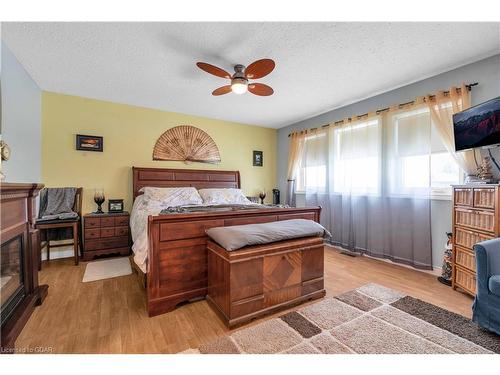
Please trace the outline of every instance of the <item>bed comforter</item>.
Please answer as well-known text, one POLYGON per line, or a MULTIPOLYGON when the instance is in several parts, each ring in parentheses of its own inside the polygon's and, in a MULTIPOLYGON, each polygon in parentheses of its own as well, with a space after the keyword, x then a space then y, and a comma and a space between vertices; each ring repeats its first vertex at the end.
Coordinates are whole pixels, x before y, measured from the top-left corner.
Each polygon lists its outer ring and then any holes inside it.
MULTIPOLYGON (((168 214, 193 211, 194 206, 181 206, 181 210, 172 207, 160 201, 146 199, 143 195, 136 197, 132 210, 130 221, 131 232, 133 243, 132 250, 134 253, 134 261, 142 272, 146 273, 147 269, 147 261, 149 248, 148 235, 148 216, 153 215, 158 215, 162 212, 168 214), (185 207, 186 211, 183 210, 185 207)), ((249 208, 264 208, 266 206, 249 202, 249 204, 225 205, 200 205, 195 207, 206 209, 214 208, 214 210, 221 209, 227 209, 231 207, 234 209, 241 209, 246 206, 249 208)))

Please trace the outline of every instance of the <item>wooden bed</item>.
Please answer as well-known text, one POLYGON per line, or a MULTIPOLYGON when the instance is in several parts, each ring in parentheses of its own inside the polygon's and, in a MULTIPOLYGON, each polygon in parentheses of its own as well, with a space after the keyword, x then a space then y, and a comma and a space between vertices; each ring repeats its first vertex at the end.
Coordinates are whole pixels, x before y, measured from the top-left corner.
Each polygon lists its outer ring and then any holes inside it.
MULTIPOLYGON (((154 316, 173 310, 179 303, 206 297, 208 284, 207 277, 207 237, 204 230, 213 227, 259 223, 300 218, 309 219, 319 222, 321 207, 299 208, 282 208, 270 207, 263 209, 251 209, 170 214, 149 216, 148 225, 149 247, 146 278, 148 314, 154 316)), ((198 189, 207 188, 241 188, 239 171, 199 170, 148 168, 133 167, 133 191, 134 199, 141 194, 139 190, 143 187, 194 187, 198 189)))

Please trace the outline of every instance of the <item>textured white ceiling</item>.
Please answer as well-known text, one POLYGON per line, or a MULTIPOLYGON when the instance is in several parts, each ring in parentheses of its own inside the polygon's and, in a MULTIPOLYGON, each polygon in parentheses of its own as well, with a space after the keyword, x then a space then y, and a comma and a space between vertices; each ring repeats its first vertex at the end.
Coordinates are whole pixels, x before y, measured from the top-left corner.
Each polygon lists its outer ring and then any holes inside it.
POLYGON ((500 52, 500 23, 2 23, 2 38, 40 87, 44 90, 257 125, 278 128, 326 111, 433 75, 500 52), (270 97, 259 97, 249 94, 214 97, 210 94, 215 88, 227 84, 225 80, 205 73, 195 66, 195 62, 204 61, 232 71, 232 65, 239 63, 246 65, 259 58, 272 58, 278 63, 273 73, 258 81, 271 85, 276 93, 270 97))

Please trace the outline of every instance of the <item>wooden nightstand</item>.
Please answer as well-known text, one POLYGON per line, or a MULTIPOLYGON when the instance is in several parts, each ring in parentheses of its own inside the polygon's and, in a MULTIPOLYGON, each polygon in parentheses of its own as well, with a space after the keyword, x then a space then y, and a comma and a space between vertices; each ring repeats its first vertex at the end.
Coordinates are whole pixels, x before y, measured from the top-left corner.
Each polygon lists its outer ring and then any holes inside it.
POLYGON ((130 251, 129 216, 129 212, 120 212, 122 213, 86 214, 83 218, 83 236, 84 240, 83 253, 82 257, 84 261, 92 260, 95 256, 112 254, 129 255, 130 251))

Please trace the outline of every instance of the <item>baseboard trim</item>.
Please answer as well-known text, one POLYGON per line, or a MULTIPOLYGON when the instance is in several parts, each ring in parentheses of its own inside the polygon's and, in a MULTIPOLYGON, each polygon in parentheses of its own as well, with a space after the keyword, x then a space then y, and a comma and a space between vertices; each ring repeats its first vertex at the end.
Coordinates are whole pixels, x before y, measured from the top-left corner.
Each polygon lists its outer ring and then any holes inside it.
MULTIPOLYGON (((382 261, 396 266, 403 267, 413 270, 437 276, 441 276, 441 267, 434 267, 434 265, 432 270, 425 270, 416 268, 409 265, 394 262, 388 259, 380 258, 371 256, 364 253, 365 254, 357 254, 354 256, 361 256, 376 260, 382 261)), ((326 246, 336 250, 348 256, 351 256, 347 250, 347 253, 344 249, 329 244, 325 244, 326 246)))

